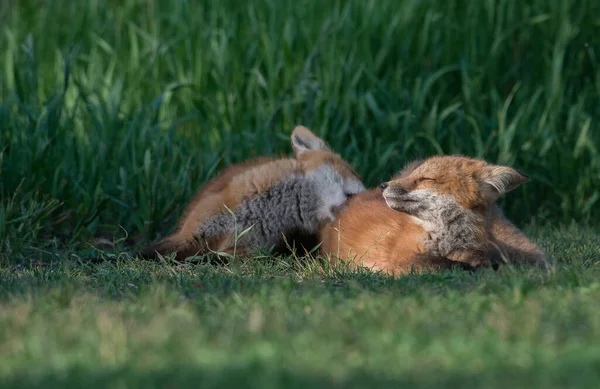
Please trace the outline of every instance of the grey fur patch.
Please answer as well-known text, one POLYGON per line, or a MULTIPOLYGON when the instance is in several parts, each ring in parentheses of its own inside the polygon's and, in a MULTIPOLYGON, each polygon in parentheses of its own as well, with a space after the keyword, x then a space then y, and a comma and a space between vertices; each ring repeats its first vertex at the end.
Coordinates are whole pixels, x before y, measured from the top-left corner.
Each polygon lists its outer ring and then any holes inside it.
POLYGON ((450 196, 437 194, 427 190, 415 190, 401 195, 384 193, 384 197, 387 204, 392 209, 406 213, 414 217, 419 224, 430 234, 423 240, 429 254, 443 256, 447 256, 456 250, 475 251, 485 249, 485 243, 481 241, 481 232, 485 227, 485 219, 468 209, 464 208, 450 196))
POLYGON ((242 236, 237 243, 237 247, 255 249, 280 245, 283 239, 282 234, 291 234, 296 232, 311 233, 317 234, 323 220, 320 211, 323 200, 316 182, 303 176, 293 176, 278 183, 265 192, 246 200, 235 209, 234 216, 226 210, 222 213, 215 216, 198 227, 195 233, 197 238, 219 237, 237 231, 237 235, 252 226, 249 232, 242 236))

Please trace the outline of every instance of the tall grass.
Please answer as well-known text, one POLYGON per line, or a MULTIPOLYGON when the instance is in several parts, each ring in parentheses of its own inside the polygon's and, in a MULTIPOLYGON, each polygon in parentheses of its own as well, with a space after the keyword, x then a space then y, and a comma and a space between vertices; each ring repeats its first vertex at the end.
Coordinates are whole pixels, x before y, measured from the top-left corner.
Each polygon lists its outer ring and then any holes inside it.
POLYGON ((287 137, 294 125, 301 123, 314 129, 359 170, 367 184, 376 185, 414 157, 443 153, 460 153, 518 167, 531 176, 533 181, 505 199, 506 211, 517 223, 598 219, 600 194, 599 57, 600 4, 595 0, 469 1, 400 0, 302 1, 170 0, 70 1, 47 0, 10 2, 0 5, 0 252, 9 253, 48 238, 71 244, 89 236, 132 234, 151 239, 170 228, 187 200, 221 166, 253 156, 291 151, 287 137))

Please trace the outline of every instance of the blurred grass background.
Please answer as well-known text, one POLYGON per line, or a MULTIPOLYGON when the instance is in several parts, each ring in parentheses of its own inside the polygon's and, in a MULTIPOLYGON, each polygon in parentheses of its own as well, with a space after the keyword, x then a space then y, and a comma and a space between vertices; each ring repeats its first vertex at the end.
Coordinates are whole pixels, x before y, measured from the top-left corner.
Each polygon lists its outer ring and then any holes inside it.
POLYGON ((596 223, 599 213, 600 167, 598 116, 600 112, 599 42, 600 3, 593 0, 470 1, 397 0, 301 1, 273 0, 130 0, 84 1, 2 1, 0 15, 0 252, 17 259, 29 248, 48 250, 103 235, 116 241, 130 235, 149 240, 169 231, 194 191, 224 165, 258 155, 290 152, 288 135, 297 123, 310 127, 356 167, 370 187, 386 179, 410 159, 434 154, 460 153, 514 166, 529 174, 533 181, 508 196, 503 205, 516 224, 569 222, 596 223))

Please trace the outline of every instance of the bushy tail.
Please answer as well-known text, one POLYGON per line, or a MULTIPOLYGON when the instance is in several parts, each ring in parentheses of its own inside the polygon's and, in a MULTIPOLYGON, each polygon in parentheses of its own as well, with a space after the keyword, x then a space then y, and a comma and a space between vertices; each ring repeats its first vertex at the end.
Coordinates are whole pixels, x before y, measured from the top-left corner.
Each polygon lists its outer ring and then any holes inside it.
POLYGON ((202 248, 199 242, 192 236, 186 236, 179 233, 175 233, 157 242, 142 250, 138 254, 139 256, 146 259, 154 259, 158 258, 158 255, 165 256, 175 253, 176 254, 175 258, 179 260, 196 255, 202 254, 202 248))

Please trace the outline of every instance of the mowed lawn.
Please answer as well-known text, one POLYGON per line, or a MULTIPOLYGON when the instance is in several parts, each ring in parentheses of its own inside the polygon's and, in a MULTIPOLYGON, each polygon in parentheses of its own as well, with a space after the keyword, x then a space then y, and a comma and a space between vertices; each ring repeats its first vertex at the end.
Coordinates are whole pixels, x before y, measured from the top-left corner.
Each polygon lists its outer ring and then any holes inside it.
POLYGON ((363 388, 381 387, 450 388, 596 388, 600 379, 600 251, 599 236, 584 229, 540 230, 535 235, 558 263, 547 272, 508 268, 472 274, 457 272, 405 276, 396 280, 369 272, 350 272, 340 267, 332 269, 319 260, 265 259, 225 266, 144 263, 121 256, 95 266, 67 255, 46 266, 18 268, 3 266, 1 274, 0 367, 4 388, 137 387, 327 388, 336 387, 363 388))
POLYGON ((212 388, 599 388, 600 382, 600 104, 599 2, 595 0, 529 1, 346 0, 316 1, 258 0, 140 0, 102 1, 23 0, 0 2, 0 388, 212 388), (445 272, 390 278, 376 273, 329 266, 323 258, 274 258, 267 256, 225 264, 145 262, 126 254, 170 232, 193 193, 226 165, 259 155, 290 154, 289 133, 298 123, 309 127, 354 166, 369 187, 380 184, 414 157, 458 153, 518 168, 532 179, 500 202, 507 215, 545 249, 555 262, 547 271, 503 267, 499 271, 445 272))

